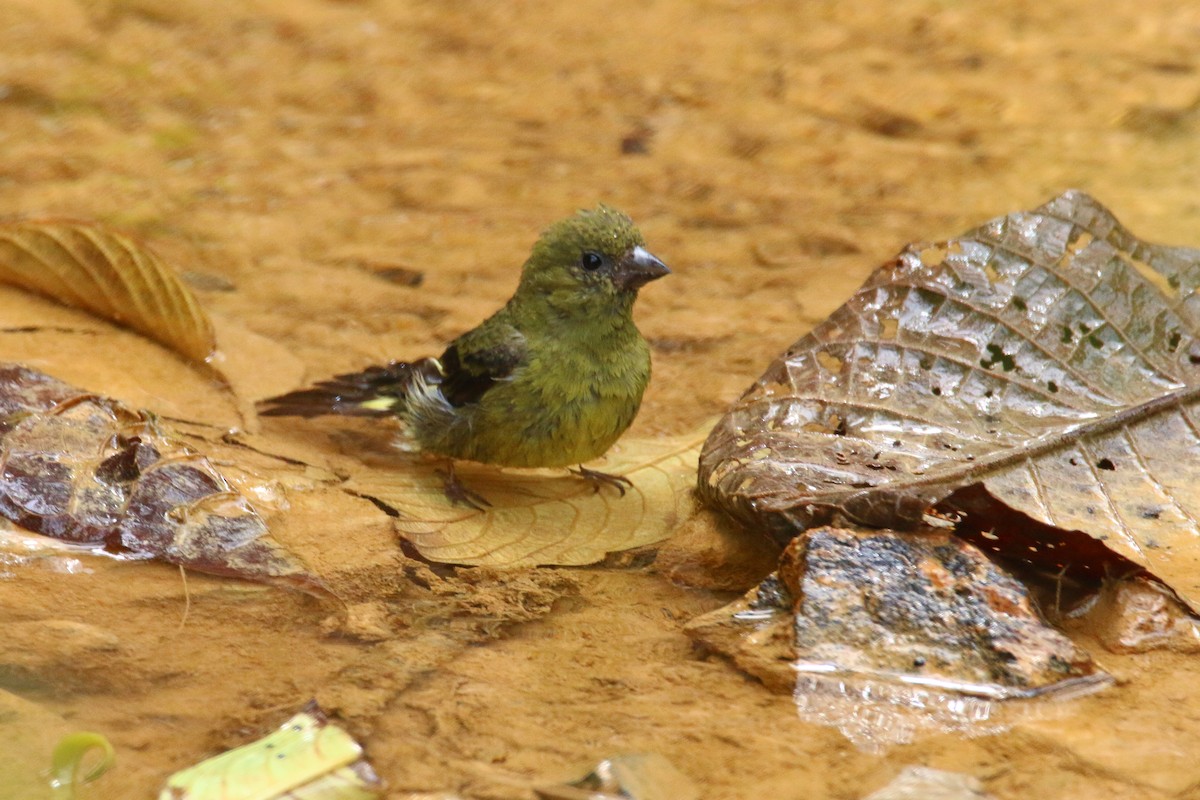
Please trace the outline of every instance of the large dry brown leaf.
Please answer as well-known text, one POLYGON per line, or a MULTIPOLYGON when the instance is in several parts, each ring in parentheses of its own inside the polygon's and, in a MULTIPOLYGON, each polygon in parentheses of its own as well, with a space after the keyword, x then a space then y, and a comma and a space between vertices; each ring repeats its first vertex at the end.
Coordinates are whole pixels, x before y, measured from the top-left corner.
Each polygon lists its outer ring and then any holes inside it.
POLYGON ((905 527, 920 521, 925 510, 966 486, 971 511, 987 510, 986 496, 1057 532, 1081 530, 1172 585, 1193 608, 1200 608, 1200 491, 1200 250, 1150 245, 1137 239, 1091 197, 1073 190, 1034 211, 1000 217, 948 243, 911 246, 873 274, 849 301, 779 358, 715 428, 700 459, 700 491, 745 522, 767 524, 781 539, 840 514, 863 525, 905 527))
POLYGON ((444 563, 514 567, 542 565, 584 565, 599 562, 609 553, 651 544, 667 537, 683 514, 693 482, 703 431, 697 431, 683 436, 625 440, 612 450, 603 465, 604 471, 627 476, 634 484, 622 497, 609 487, 596 492, 588 483, 561 470, 505 470, 463 462, 456 471, 462 481, 493 504, 482 511, 451 504, 444 495, 442 478, 429 466, 417 465, 399 471, 373 470, 348 481, 346 489, 388 505, 397 511, 396 528, 425 558, 444 563))
POLYGON ((34 532, 66 541, 88 544, 133 558, 157 558, 203 572, 285 584, 322 597, 330 593, 305 565, 270 536, 265 521, 246 496, 202 454, 169 437, 160 422, 115 400, 88 394, 48 375, 20 365, 0 364, 0 516, 34 532))
POLYGON ((173 349, 196 362, 202 362, 211 356, 216 346, 212 324, 189 289, 154 253, 123 235, 89 223, 58 221, 22 221, 0 225, 0 280, 40 294, 124 325, 173 349))

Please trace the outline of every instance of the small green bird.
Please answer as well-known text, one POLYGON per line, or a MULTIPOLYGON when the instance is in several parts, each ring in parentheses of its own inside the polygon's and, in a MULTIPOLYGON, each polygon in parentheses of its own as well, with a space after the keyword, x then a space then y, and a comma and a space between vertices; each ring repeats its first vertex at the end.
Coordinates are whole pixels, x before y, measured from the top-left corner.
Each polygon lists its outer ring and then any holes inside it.
POLYGON ((671 272, 645 248, 644 238, 626 215, 602 205, 553 224, 536 242, 512 298, 486 321, 452 341, 441 356, 368 368, 264 401, 263 415, 312 417, 320 415, 399 416, 414 449, 449 458, 445 491, 451 499, 477 508, 488 501, 462 486, 454 475, 453 460, 462 459, 510 467, 557 467, 581 465, 573 472, 596 484, 611 484, 623 495, 629 479, 584 468, 581 463, 603 455, 634 420, 651 373, 650 350, 632 320, 632 308, 640 287, 671 272))

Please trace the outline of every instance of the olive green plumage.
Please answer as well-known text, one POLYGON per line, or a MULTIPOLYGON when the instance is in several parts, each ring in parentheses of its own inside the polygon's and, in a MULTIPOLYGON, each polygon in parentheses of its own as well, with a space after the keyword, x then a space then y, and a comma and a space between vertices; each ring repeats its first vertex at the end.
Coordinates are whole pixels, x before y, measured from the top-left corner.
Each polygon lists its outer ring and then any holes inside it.
POLYGON ((263 414, 313 416, 321 414, 398 415, 406 424, 407 436, 420 450, 451 458, 515 467, 558 467, 579 464, 604 454, 633 421, 651 374, 650 350, 631 319, 638 288, 670 271, 645 249, 643 238, 628 217, 604 205, 557 222, 544 232, 525 263, 516 292, 502 308, 477 327, 452 341, 440 358, 373 368, 267 401, 263 414))

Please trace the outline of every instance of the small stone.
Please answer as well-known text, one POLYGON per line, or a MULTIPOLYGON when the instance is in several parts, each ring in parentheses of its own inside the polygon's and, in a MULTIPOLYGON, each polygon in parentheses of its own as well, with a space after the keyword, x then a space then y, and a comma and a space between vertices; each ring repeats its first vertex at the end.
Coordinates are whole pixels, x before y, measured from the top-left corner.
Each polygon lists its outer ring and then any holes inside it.
POLYGON ((974 776, 937 770, 919 766, 906 767, 891 783, 863 799, 865 800, 989 800, 992 796, 984 792, 982 784, 974 776))
POLYGON ((874 679, 908 681, 995 699, 1034 696, 1061 686, 1106 681, 1107 676, 1096 668, 1089 655, 1039 617, 1026 588, 971 545, 946 532, 925 529, 920 532, 860 531, 823 527, 800 534, 784 551, 777 573, 736 603, 699 618, 688 625, 688 634, 731 656, 737 664, 779 692, 796 688, 796 666, 812 665, 845 674, 874 679))
POLYGON ((39 620, 7 623, 0 644, 0 675, 6 687, 17 690, 52 687, 57 691, 104 690, 138 672, 126 656, 119 640, 114 634, 96 626, 70 620, 39 620))
POLYGON ((377 642, 387 640, 393 636, 393 631, 389 621, 387 606, 381 602, 363 602, 347 605, 343 616, 331 616, 322 621, 322 631, 328 635, 342 636, 365 642, 377 642))

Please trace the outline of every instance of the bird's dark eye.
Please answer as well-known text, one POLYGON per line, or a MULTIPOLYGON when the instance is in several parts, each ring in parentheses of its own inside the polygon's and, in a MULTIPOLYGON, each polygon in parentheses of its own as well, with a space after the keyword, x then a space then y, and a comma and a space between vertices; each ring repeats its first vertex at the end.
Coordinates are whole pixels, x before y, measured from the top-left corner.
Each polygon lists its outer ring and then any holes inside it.
POLYGON ((581 256, 581 264, 584 269, 591 271, 598 269, 603 265, 604 261, 603 257, 599 254, 593 251, 584 251, 581 256))

